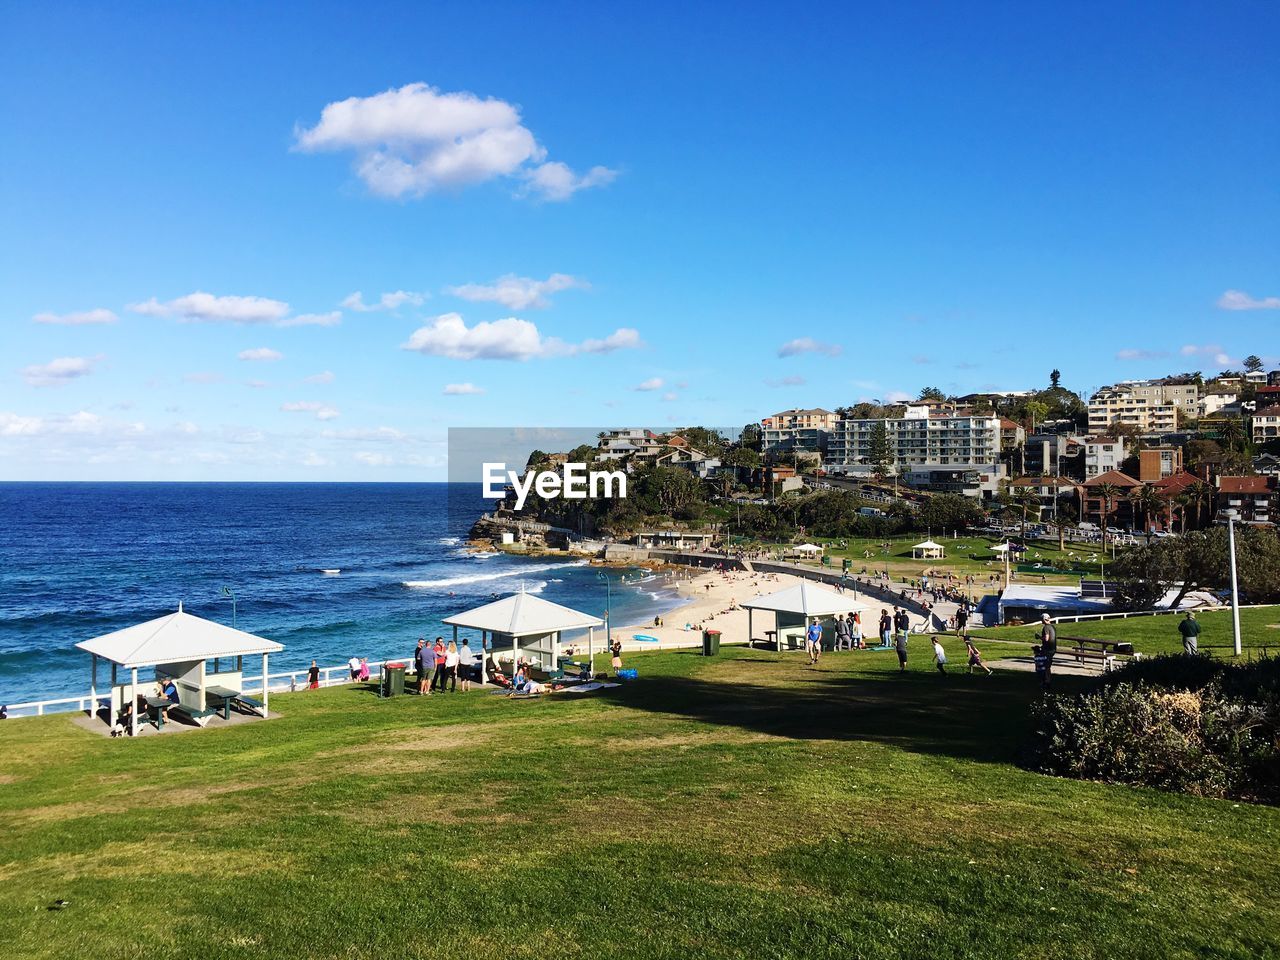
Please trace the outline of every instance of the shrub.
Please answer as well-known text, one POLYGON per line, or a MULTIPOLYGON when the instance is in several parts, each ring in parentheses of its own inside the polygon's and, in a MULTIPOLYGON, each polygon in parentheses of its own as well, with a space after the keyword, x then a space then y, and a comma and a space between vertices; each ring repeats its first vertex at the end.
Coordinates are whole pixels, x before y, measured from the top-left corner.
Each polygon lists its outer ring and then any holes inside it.
POLYGON ((1140 661, 1099 680, 1093 688, 1078 694, 1046 698, 1034 708, 1033 734, 1024 757, 1026 765, 1043 772, 1070 777, 1148 786, 1206 796, 1239 798, 1280 804, 1280 662, 1272 659, 1239 666, 1199 657, 1177 656, 1140 661))

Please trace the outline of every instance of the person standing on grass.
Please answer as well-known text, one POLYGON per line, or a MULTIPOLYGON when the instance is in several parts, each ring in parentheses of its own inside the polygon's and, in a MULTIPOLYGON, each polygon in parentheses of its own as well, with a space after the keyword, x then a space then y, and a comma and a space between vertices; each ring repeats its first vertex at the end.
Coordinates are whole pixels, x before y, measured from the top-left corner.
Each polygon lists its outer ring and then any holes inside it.
POLYGON ((933 635, 932 642, 936 666, 940 674, 945 674, 945 667, 947 660, 945 651, 937 635, 933 635))
POLYGON ((879 630, 881 646, 886 648, 891 645, 892 620, 887 609, 883 609, 879 621, 879 630))
POLYGON ((895 608, 893 623, 895 630, 904 640, 910 631, 910 618, 905 609, 899 608, 895 608))
POLYGON ((475 668, 475 658, 468 641, 464 639, 459 651, 459 668, 461 684, 463 692, 469 692, 473 674, 479 675, 475 668))
POLYGON ((1194 611, 1188 610, 1183 621, 1179 622, 1178 629, 1181 635, 1185 654, 1195 656, 1198 652, 1198 638, 1202 628, 1196 619, 1194 611))
POLYGON ((620 639, 615 638, 612 642, 610 647, 611 657, 611 666, 615 674, 623 668, 622 659, 622 644, 620 639))
POLYGON ((810 665, 817 665, 820 657, 823 631, 821 624, 815 620, 808 628, 806 634, 807 645, 810 661, 810 665))
POLYGON ((836 617, 834 632, 835 632, 835 650, 852 649, 852 644, 850 628, 850 623, 852 619, 852 614, 847 621, 842 613, 836 617))
POLYGON ((1037 635, 1042 656, 1044 660, 1044 667, 1042 675, 1042 687, 1045 692, 1049 691, 1051 685, 1053 660, 1056 653, 1057 642, 1056 637, 1056 631, 1049 614, 1045 612, 1041 619, 1041 627, 1037 635))
POLYGON ((956 630, 958 635, 964 636, 967 627, 968 615, 967 607, 963 603, 958 606, 955 616, 956 630))
POLYGON ((990 667, 985 664, 981 657, 980 653, 966 633, 964 640, 968 657, 968 673, 972 674, 974 666, 984 669, 987 675, 991 675, 992 671, 990 667))
POLYGON ((319 689, 319 668, 316 660, 313 660, 308 671, 308 689, 319 689))
POLYGON ((426 646, 425 638, 419 638, 414 655, 414 663, 419 695, 429 695, 428 683, 430 678, 432 660, 430 651, 426 646))
MULTIPOLYGON (((901 632, 896 635, 895 646, 901 674, 906 671, 908 649, 907 644, 907 632, 901 632)), ((886 641, 886 646, 888 645, 888 641, 886 641)))
POLYGON ((863 640, 860 616, 860 612, 855 612, 847 618, 847 625, 849 632, 851 649, 862 649, 865 645, 863 640))
POLYGON ((434 669, 431 680, 431 690, 444 692, 447 654, 443 638, 438 636, 430 652, 430 656, 434 662, 434 669))
POLYGON ((450 692, 457 692, 458 673, 460 658, 455 643, 451 640, 447 646, 445 657, 445 677, 442 683, 442 690, 445 683, 449 684, 450 692))

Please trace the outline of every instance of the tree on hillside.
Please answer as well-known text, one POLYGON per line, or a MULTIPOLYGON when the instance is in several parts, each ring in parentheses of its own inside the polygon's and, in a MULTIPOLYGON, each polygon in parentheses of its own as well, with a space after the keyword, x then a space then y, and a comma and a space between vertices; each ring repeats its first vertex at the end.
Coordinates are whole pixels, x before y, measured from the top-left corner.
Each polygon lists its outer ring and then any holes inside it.
POLYGON ((1094 487, 1094 494, 1102 499, 1101 517, 1102 539, 1102 549, 1105 554, 1108 543, 1108 531, 1110 518, 1123 494, 1122 488, 1118 484, 1107 482, 1094 487))
POLYGON ((1151 526, 1152 518, 1165 510, 1165 501, 1151 484, 1144 484, 1142 487, 1136 488, 1129 493, 1128 498, 1135 510, 1140 511, 1143 517, 1143 529, 1149 543, 1152 535, 1151 526))
POLYGON ((1056 390, 1060 388, 1060 383, 1061 375, 1059 370, 1056 368, 1051 371, 1050 378, 1050 388, 1056 390))
POLYGON ((1028 425, 1027 427, 1028 433, 1034 432, 1036 425, 1043 422, 1049 411, 1049 406, 1044 402, 1037 400, 1031 400, 1025 404, 1024 409, 1028 425))
POLYGON ((916 512, 916 522, 928 530, 944 531, 948 530, 957 531, 982 521, 983 513, 977 502, 972 498, 957 494, 939 494, 928 498, 920 504, 916 512))
POLYGON ((930 386, 926 386, 919 391, 918 400, 932 402, 942 402, 946 400, 946 394, 937 387, 930 386))
MULTIPOLYGON (((1116 608, 1126 610, 1149 609, 1168 592, 1174 591, 1171 606, 1176 607, 1187 594, 1198 589, 1220 590, 1229 586, 1228 532, 1221 526, 1207 530, 1191 532, 1181 537, 1158 540, 1126 551, 1111 568, 1117 584, 1116 608)), ((1267 529, 1240 527, 1236 534, 1237 566, 1241 590, 1248 602, 1268 602, 1280 597, 1280 538, 1267 529)))
POLYGON ((1262 370, 1264 366, 1263 361, 1256 355, 1250 355, 1244 359, 1244 369, 1248 372, 1257 372, 1262 370))
POLYGON ((876 477, 883 479, 888 476, 894 461, 894 457, 889 438, 887 428, 884 421, 878 421, 872 427, 869 438, 870 452, 870 458, 876 477))
POLYGON ((760 424, 752 422, 745 425, 742 429, 739 439, 739 444, 744 447, 759 451, 762 438, 762 430, 760 424))

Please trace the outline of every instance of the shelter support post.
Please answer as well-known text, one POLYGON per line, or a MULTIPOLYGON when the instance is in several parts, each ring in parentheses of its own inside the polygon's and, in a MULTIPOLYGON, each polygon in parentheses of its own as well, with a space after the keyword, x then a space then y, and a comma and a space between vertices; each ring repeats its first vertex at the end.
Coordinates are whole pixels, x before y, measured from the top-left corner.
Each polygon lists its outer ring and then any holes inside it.
POLYGON ((136 736, 138 731, 137 685, 137 676, 138 672, 135 666, 131 672, 131 685, 130 689, 131 703, 131 736, 136 736))
POLYGON ((263 652, 262 659, 262 672, 263 680, 262 699, 263 715, 267 717, 268 709, 268 691, 269 687, 268 674, 268 654, 263 652))
POLYGON ((748 607, 748 647, 752 649, 754 645, 753 640, 754 633, 753 632, 753 609, 748 607))
POLYGON ((588 626, 588 655, 587 678, 589 680, 594 676, 594 626, 588 626))
POLYGON ((483 686, 487 681, 487 654, 488 632, 483 629, 481 633, 480 670, 480 682, 483 686))
POLYGON ((98 713, 97 694, 98 658, 96 654, 91 654, 91 661, 92 664, 91 671, 90 710, 90 718, 96 718, 98 713))

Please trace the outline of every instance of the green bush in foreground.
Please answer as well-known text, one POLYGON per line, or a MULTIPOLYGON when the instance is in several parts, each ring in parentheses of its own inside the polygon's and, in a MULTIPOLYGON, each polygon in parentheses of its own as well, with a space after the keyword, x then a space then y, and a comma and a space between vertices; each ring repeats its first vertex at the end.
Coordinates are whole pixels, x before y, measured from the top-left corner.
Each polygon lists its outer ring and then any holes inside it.
POLYGON ((1099 680, 1092 688, 1077 694, 1046 698, 1033 709, 1033 735, 1026 754, 1026 765, 1042 772, 1069 777, 1146 786, 1203 796, 1280 803, 1280 660, 1267 659, 1244 665, 1227 664, 1205 658, 1180 655, 1142 660, 1099 680))

